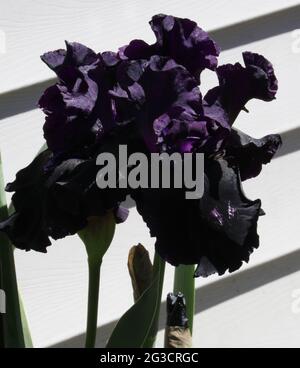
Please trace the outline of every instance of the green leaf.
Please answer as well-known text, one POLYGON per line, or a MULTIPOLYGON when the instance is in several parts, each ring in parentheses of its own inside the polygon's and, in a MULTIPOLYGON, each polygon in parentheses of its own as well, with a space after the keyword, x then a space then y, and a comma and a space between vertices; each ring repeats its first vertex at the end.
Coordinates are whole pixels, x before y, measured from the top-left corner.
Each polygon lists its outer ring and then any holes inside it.
MULTIPOLYGON (((21 295, 19 292, 18 296, 19 300, 19 305, 23 336, 24 343, 26 348, 32 348, 33 346, 31 335, 27 318, 21 295)), ((14 211, 14 207, 12 201, 7 209, 5 196, 4 185, 2 170, 2 165, 0 174, 1 180, 0 186, 1 208, 2 210, 2 203, 5 203, 4 211, 1 215, 1 220, 7 217, 8 213, 10 216, 14 211)), ((4 253, 8 254, 3 255, 4 258, 9 259, 13 258, 14 247, 10 243, 9 248, 11 248, 4 253)), ((41 147, 37 154, 39 154, 47 148, 47 144, 45 142, 41 147)), ((15 270, 11 270, 7 273, 15 273, 15 270)), ((1 248, 0 250, 0 259, 1 257, 1 248)), ((15 265, 13 264, 13 268, 15 269, 15 265)), ((17 289, 17 284, 16 287, 17 289)), ((1 157, 0 160, 1 161, 1 157)))
MULTIPOLYGON (((23 340, 26 348, 33 348, 33 345, 31 335, 27 318, 21 295, 18 293, 21 322, 23 334, 23 340)), ((7 209, 5 194, 4 187, 4 183, 2 171, 2 161, 0 163, 1 167, 0 178, 1 182, 0 185, 1 209, 2 207, 2 203, 5 203, 3 215, 1 212, 1 220, 7 217, 7 215, 11 215, 14 211, 14 207, 11 201, 7 209)), ((6 252, 11 254, 4 254, 3 257, 7 259, 13 259, 14 247, 10 243, 9 247, 10 249, 6 252)), ((46 143, 41 146, 36 156, 48 148, 46 143)), ((15 266, 13 263, 13 270, 8 271, 8 273, 15 273, 15 266)), ((1 257, 1 248, 0 250, 0 259, 1 257)), ((16 287, 17 289, 17 284, 16 287)), ((1 161, 1 157, 0 160, 1 161)))
MULTIPOLYGON (((1 286, 6 294, 6 312, 2 317, 2 321, 5 347, 11 347, 20 348, 25 347, 25 343, 24 339, 22 321, 18 290, 13 251, 13 247, 5 234, 0 233, 0 250, 1 272, 1 286)), ((0 220, 6 219, 8 215, 8 211, 6 202, 6 198, 4 188, 4 183, 2 169, 2 162, 0 156, 0 220)))
MULTIPOLYGON (((14 257, 14 248, 7 237, 4 234, 0 233, 0 286, 6 293, 6 308, 7 312, 5 315, 1 315, 0 324, 0 347, 2 343, 7 347, 21 347, 32 348, 32 341, 24 307, 18 290, 15 266, 14 257)), ((0 221, 5 219, 14 212, 14 208, 11 202, 8 209, 7 206, 6 197, 4 187, 4 181, 2 169, 2 161, 0 155, 0 221)), ((39 151, 38 154, 47 148, 47 144, 44 144, 39 151)))
POLYGON ((155 276, 157 273, 159 278, 158 283, 159 283, 158 288, 157 301, 158 299, 158 306, 156 309, 152 323, 147 336, 143 345, 143 348, 152 348, 154 347, 157 335, 159 322, 160 309, 164 277, 165 263, 160 257, 157 252, 155 254, 153 266, 153 272, 152 272, 155 276))
POLYGON ((24 306, 22 298, 19 292, 19 300, 20 304, 21 316, 22 327, 24 339, 25 347, 28 348, 33 348, 33 344, 30 331, 28 322, 24 306))
POLYGON ((156 254, 154 262, 154 272, 153 281, 137 301, 121 318, 118 322, 107 344, 106 348, 140 348, 153 345, 157 331, 158 319, 161 302, 161 295, 164 276, 165 262, 156 254))

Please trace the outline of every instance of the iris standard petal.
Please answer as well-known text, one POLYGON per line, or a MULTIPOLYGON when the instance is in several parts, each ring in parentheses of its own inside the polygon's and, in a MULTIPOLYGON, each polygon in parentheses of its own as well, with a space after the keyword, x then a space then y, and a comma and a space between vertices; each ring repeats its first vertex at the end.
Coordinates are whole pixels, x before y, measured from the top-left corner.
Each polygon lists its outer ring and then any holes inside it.
POLYGON ((115 83, 115 79, 113 70, 118 62, 116 54, 108 52, 101 54, 97 54, 85 46, 77 43, 67 43, 67 51, 60 50, 43 55, 42 58, 50 68, 54 70, 59 79, 58 83, 46 89, 39 101, 39 106, 46 113, 46 119, 44 127, 44 136, 51 151, 58 157, 68 157, 75 152, 80 152, 90 146, 97 143, 105 133, 113 128, 115 112, 109 91, 115 83))
POLYGON ((204 99, 205 111, 210 115, 217 111, 222 114, 222 118, 227 119, 227 125, 232 126, 235 120, 248 101, 254 98, 266 101, 270 101, 274 99, 278 88, 278 84, 272 64, 266 59, 262 55, 245 52, 243 55, 245 64, 244 68, 240 63, 223 65, 217 68, 217 73, 219 80, 219 86, 214 88, 207 93, 204 99))
POLYGON ((204 31, 194 22, 188 19, 174 17, 169 15, 159 14, 154 16, 150 22, 151 27, 155 35, 157 40, 155 44, 149 45, 145 42, 141 40, 134 40, 127 46, 120 48, 120 57, 132 59, 147 59, 154 55, 162 55, 173 59, 179 64, 185 67, 196 79, 199 83, 201 72, 206 68, 215 70, 217 63, 217 58, 220 52, 218 45, 210 38, 208 34, 204 31))

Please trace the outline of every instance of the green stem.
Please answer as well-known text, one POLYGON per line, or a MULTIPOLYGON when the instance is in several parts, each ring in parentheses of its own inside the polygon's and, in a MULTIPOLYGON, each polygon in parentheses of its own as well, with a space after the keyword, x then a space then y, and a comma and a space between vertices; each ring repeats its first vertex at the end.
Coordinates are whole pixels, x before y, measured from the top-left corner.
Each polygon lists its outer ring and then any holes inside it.
POLYGON ((155 343, 159 325, 159 320, 161 303, 163 287, 165 270, 165 261, 155 252, 154 260, 153 265, 153 277, 156 277, 156 275, 159 275, 159 285, 157 303, 156 309, 152 324, 147 338, 145 342, 144 343, 143 348, 153 348, 155 343))
MULTIPOLYGON (((4 315, 1 309, 0 314, 0 348, 5 348, 5 341, 4 324, 4 315)), ((0 260, 0 286, 1 292, 4 288, 2 280, 2 271, 1 258, 0 260)), ((1 300, 0 302, 1 304, 1 300)))
POLYGON ((4 322, 5 344, 6 347, 17 348, 24 348, 25 346, 20 306, 15 267, 12 245, 7 242, 5 243, 4 235, 0 235, 1 243, 0 257, 3 263, 2 272, 3 288, 6 294, 6 313, 4 316, 4 322))
POLYGON ((176 267, 175 271, 174 284, 174 293, 180 292, 184 295, 186 302, 187 311, 187 315, 189 323, 189 327, 192 334, 193 328, 193 322, 195 307, 195 281, 194 277, 195 267, 192 265, 181 265, 176 267))
POLYGON ((88 257, 89 277, 88 307, 86 341, 86 347, 91 348, 95 346, 97 328, 98 308, 100 277, 100 270, 103 257, 110 245, 113 238, 116 224, 113 211, 108 211, 106 214, 100 217, 90 217, 88 220, 87 226, 82 230, 77 233, 85 245, 88 257))
MULTIPOLYGON (((3 323, 5 343, 5 347, 10 347, 21 348, 25 347, 20 306, 16 274, 13 251, 13 247, 6 236, 2 232, 0 235, 0 250, 1 272, 1 279, 2 287, 6 294, 6 313, 3 318, 3 323)), ((4 181, 2 169, 2 162, 0 156, 0 220, 6 219, 8 215, 8 212, 4 187, 4 181)))
POLYGON ((102 261, 92 259, 88 259, 89 275, 89 281, 88 302, 87 325, 86 335, 86 339, 85 348, 94 348, 95 346, 97 330, 98 309, 99 297, 100 273, 101 265, 102 261))

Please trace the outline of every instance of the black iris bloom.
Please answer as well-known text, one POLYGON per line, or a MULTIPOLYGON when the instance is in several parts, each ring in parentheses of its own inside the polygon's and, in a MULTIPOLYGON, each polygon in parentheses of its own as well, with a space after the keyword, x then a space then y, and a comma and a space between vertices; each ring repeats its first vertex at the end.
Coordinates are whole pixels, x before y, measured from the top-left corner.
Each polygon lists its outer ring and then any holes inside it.
POLYGON ((66 43, 66 49, 46 53, 41 58, 57 75, 57 83, 46 89, 38 102, 45 114, 44 133, 48 148, 37 156, 30 165, 18 173, 14 182, 7 185, 7 191, 14 192, 12 199, 15 211, 9 218, 0 224, 0 230, 5 231, 17 248, 45 252, 52 239, 59 239, 76 233, 86 226, 89 216, 101 216, 113 210, 117 221, 125 220, 128 212, 119 205, 129 193, 134 199, 138 210, 156 241, 156 249, 160 256, 173 265, 186 264, 198 264, 195 276, 207 276, 214 273, 221 274, 239 269, 259 245, 256 222, 263 213, 260 199, 250 200, 243 192, 242 181, 258 176, 263 165, 269 163, 282 143, 279 135, 268 135, 260 139, 255 139, 232 127, 235 121, 250 99, 269 101, 275 99, 278 83, 271 63, 261 55, 249 52, 243 53, 244 65, 238 63, 218 66, 219 46, 192 20, 159 14, 153 17, 150 24, 157 41, 150 45, 141 40, 134 40, 116 52, 96 53, 80 43, 66 43), (95 180, 99 169, 96 164, 98 154, 104 152, 117 153, 119 144, 127 144, 129 152, 158 153, 203 153, 205 157, 205 169, 204 196, 198 199, 185 199, 185 189, 99 189, 95 180), (220 83, 203 97, 200 90, 201 72, 207 68, 216 73, 220 83))

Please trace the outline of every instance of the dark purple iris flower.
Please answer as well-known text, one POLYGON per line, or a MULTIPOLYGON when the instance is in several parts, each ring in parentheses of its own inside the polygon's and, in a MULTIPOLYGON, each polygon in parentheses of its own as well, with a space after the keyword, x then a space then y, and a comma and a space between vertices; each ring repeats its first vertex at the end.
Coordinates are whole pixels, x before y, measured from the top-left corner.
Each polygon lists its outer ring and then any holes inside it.
POLYGON ((111 209, 124 216, 119 204, 129 192, 135 200, 137 208, 156 240, 156 251, 172 265, 197 264, 196 276, 207 276, 216 272, 220 274, 238 269, 259 244, 257 229, 258 218, 263 213, 260 200, 249 200, 243 192, 241 181, 258 176, 264 164, 270 162, 282 142, 278 135, 269 135, 261 139, 255 139, 231 127, 249 100, 254 98, 269 102, 275 98, 278 87, 272 64, 262 56, 248 52, 243 54, 245 67, 238 63, 216 67, 220 49, 194 21, 157 14, 150 23, 156 37, 156 43, 150 45, 140 40, 134 40, 128 45, 120 48, 118 53, 108 52, 97 54, 85 46, 75 43, 67 43, 67 50, 60 50, 43 55, 42 60, 58 75, 58 83, 46 90, 38 103, 46 115, 44 134, 48 147, 29 166, 18 173, 15 182, 8 185, 7 190, 14 191, 13 200, 15 213, 0 225, 0 230, 5 230, 16 246, 22 249, 44 251, 50 243, 49 237, 57 239, 77 232, 86 226, 88 217, 102 215, 111 209), (147 154, 154 152, 205 153, 205 190, 202 199, 185 199, 185 189, 170 189, 100 190, 96 184, 96 157, 101 152, 116 152, 119 144, 126 144, 130 152, 143 152, 147 154), (206 68, 216 70, 220 84, 202 97, 199 87, 201 72, 206 68))

